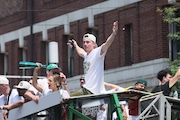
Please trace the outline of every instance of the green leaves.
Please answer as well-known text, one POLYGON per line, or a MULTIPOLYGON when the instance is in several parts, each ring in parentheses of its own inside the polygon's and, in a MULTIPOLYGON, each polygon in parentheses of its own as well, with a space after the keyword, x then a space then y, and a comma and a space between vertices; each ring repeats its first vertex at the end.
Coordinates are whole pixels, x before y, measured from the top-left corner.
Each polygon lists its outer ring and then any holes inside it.
POLYGON ((172 40, 180 40, 180 32, 174 32, 176 33, 171 34, 173 33, 169 33, 167 37, 171 39, 172 40))
POLYGON ((166 7, 163 9, 157 8, 157 10, 156 11, 160 13, 163 17, 163 21, 169 23, 180 23, 180 18, 176 17, 176 14, 177 8, 173 7, 166 7))
POLYGON ((164 60, 167 61, 169 64, 168 69, 171 70, 171 71, 173 75, 174 76, 178 69, 180 65, 180 60, 178 59, 177 59, 173 61, 172 61, 169 59, 164 60))
MULTIPOLYGON (((173 26, 179 26, 180 24, 180 17, 176 16, 177 8, 173 7, 166 7, 162 9, 158 8, 157 9, 156 11, 160 13, 161 16, 162 14, 163 20, 164 22, 169 24, 173 26)), ((168 69, 170 69, 172 72, 173 76, 174 76, 180 66, 180 53, 178 53, 178 57, 177 57, 178 59, 171 61, 170 59, 166 59, 166 60, 169 64, 168 69)), ((169 33, 167 37, 172 40, 180 40, 180 32, 176 31, 172 31, 174 32, 169 33)), ((173 91, 177 90, 179 94, 180 90, 180 82, 178 82, 172 87, 172 91, 173 91)))

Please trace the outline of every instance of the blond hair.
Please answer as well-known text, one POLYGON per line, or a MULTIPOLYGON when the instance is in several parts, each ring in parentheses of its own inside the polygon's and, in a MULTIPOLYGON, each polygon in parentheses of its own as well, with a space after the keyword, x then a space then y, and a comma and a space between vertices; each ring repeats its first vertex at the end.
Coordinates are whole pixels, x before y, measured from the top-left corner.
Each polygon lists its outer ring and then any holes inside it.
POLYGON ((62 87, 62 79, 59 74, 54 74, 53 76, 54 82, 55 82, 57 86, 58 84, 61 90, 62 87))

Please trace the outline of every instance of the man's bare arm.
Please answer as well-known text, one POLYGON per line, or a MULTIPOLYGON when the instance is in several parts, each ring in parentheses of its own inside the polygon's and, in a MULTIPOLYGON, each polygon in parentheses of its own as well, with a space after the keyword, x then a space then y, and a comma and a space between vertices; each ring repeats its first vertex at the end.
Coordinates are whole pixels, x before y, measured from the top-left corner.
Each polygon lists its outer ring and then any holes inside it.
POLYGON ((84 58, 85 53, 86 53, 84 49, 80 47, 79 46, 75 40, 73 39, 71 40, 69 40, 67 44, 70 48, 73 48, 73 45, 75 49, 80 57, 84 58))
POLYGON ((37 82, 38 72, 41 67, 40 66, 35 68, 34 67, 33 75, 32 84, 38 91, 42 93, 43 91, 42 85, 41 87, 37 82))
POLYGON ((112 29, 113 31, 111 35, 107 38, 106 42, 102 44, 101 55, 106 51, 107 51, 110 46, 114 40, 116 36, 118 29, 118 21, 117 21, 113 23, 113 28, 112 29))
POLYGON ((175 75, 172 79, 172 80, 169 81, 169 88, 170 88, 177 82, 180 77, 180 70, 179 68, 175 75))
POLYGON ((1 106, 2 109, 6 109, 9 110, 19 107, 25 103, 25 102, 24 98, 23 100, 20 100, 12 104, 1 106))

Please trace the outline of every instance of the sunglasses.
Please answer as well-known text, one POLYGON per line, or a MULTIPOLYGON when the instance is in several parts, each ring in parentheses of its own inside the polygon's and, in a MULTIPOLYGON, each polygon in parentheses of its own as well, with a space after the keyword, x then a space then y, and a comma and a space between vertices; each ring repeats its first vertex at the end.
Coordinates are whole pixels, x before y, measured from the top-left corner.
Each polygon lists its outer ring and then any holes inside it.
POLYGON ((52 72, 54 76, 55 73, 56 74, 60 75, 60 72, 56 71, 52 72))

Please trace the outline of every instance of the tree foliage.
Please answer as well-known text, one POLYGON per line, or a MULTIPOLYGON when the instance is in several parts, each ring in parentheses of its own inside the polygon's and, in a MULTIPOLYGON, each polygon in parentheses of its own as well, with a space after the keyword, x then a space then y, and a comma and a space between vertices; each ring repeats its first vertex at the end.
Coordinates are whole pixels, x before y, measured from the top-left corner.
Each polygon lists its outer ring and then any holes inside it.
MULTIPOLYGON (((174 25, 179 26, 180 24, 180 17, 177 17, 176 14, 176 12, 179 10, 175 7, 166 7, 162 9, 158 8, 157 7, 157 12, 158 12, 162 15, 163 19, 164 22, 170 24, 170 25, 174 25)), ((166 59, 166 60, 169 64, 168 69, 170 69, 171 70, 173 75, 175 74, 178 69, 180 65, 180 59, 178 59, 171 61, 170 59, 166 59)), ((176 31, 172 33, 169 33, 167 37, 171 39, 172 40, 180 40, 180 32, 176 31)), ((174 90, 178 90, 179 93, 180 91, 179 92, 180 88, 180 83, 178 82, 173 86, 172 90, 173 88, 173 92, 174 90)), ((178 53, 178 58, 180 58, 180 53, 178 53)))
MULTIPOLYGON (((180 17, 178 17, 177 18, 176 13, 178 9, 174 7, 166 7, 163 9, 157 8, 157 12, 159 12, 163 17, 163 21, 166 23, 172 24, 178 26, 180 25, 180 17)), ((168 34, 168 38, 170 38, 172 40, 180 40, 180 32, 176 31, 177 32, 171 33, 168 34)))

